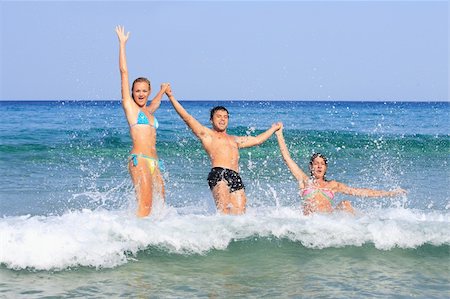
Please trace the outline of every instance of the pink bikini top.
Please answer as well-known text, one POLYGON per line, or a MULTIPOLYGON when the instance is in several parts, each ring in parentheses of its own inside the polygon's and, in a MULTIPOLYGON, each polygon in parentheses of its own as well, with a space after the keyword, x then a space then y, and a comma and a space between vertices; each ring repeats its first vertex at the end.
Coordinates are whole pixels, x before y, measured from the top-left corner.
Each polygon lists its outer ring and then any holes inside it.
POLYGON ((334 204, 333 200, 334 198, 334 193, 332 190, 324 188, 321 188, 313 186, 309 186, 309 187, 303 189, 301 194, 304 201, 310 198, 315 196, 318 193, 322 195, 327 199, 329 200, 331 204, 334 204))

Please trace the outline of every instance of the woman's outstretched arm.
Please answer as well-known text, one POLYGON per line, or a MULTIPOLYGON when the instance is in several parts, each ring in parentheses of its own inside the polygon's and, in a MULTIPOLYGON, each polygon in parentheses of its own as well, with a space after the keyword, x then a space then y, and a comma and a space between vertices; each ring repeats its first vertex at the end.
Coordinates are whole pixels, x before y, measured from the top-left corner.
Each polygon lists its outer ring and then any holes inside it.
POLYGON ((406 190, 399 188, 391 191, 377 190, 366 188, 354 188, 346 185, 342 183, 337 183, 336 193, 337 192, 338 192, 354 196, 365 197, 392 197, 400 195, 406 194, 406 190))
POLYGON ((126 111, 129 109, 133 102, 132 98, 130 94, 130 89, 128 71, 126 59, 126 43, 129 37, 129 32, 125 34, 124 26, 116 26, 115 30, 117 34, 119 41, 119 65, 121 77, 121 82, 122 104, 126 111))
POLYGON ((150 103, 147 109, 152 115, 160 106, 162 98, 164 95, 169 85, 169 83, 162 83, 161 86, 160 90, 155 96, 150 103))
POLYGON ((280 128, 280 129, 275 132, 278 142, 280 150, 280 151, 285 162, 291 172, 294 176, 299 182, 308 180, 308 176, 302 171, 291 157, 291 156, 287 147, 285 141, 283 134, 283 127, 280 128))

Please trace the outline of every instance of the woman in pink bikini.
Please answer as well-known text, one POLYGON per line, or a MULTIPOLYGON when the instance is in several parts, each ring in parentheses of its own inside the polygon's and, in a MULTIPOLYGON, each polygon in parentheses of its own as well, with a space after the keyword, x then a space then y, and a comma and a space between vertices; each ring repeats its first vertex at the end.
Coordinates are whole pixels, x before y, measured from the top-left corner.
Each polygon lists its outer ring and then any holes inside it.
POLYGON ((119 41, 119 64, 121 76, 122 104, 128 124, 129 124, 131 138, 133 143, 129 158, 129 171, 135 188, 138 205, 137 212, 137 217, 143 217, 147 216, 151 213, 153 204, 154 194, 159 194, 163 202, 164 200, 164 184, 161 173, 163 167, 162 161, 158 159, 156 148, 156 131, 159 126, 158 122, 153 114, 159 107, 163 96, 168 86, 168 83, 163 83, 160 90, 148 105, 147 104, 151 89, 150 81, 146 78, 137 78, 133 83, 130 91, 125 49, 126 43, 130 33, 125 33, 124 26, 117 26, 116 31, 119 41))
POLYGON ((282 128, 275 132, 277 137, 281 153, 286 164, 298 182, 301 195, 303 199, 303 212, 305 216, 315 212, 331 212, 335 209, 354 213, 354 209, 349 201, 345 200, 334 206, 334 194, 338 192, 354 196, 367 197, 380 197, 401 195, 407 192, 402 189, 398 189, 391 191, 386 191, 361 188, 353 188, 339 182, 326 180, 325 176, 327 169, 327 158, 319 153, 312 155, 310 162, 310 176, 300 169, 291 157, 285 142, 282 130, 282 128))

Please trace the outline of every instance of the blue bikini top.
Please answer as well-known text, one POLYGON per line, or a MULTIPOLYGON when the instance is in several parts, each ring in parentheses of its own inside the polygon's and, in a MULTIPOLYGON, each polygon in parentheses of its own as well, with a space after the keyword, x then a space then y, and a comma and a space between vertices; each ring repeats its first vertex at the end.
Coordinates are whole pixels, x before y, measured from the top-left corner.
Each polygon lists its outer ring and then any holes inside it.
POLYGON ((159 126, 159 124, 156 118, 157 117, 153 117, 153 124, 150 124, 149 120, 146 114, 141 110, 140 110, 138 114, 136 123, 131 125, 130 127, 132 127, 136 125, 149 125, 155 128, 156 130, 159 126))

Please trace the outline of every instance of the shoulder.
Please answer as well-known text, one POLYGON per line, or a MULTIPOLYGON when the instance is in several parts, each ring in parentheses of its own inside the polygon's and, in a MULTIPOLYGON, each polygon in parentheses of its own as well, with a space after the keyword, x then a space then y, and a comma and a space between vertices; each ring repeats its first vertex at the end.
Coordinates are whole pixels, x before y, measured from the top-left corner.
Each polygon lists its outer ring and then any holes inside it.
POLYGON ((232 135, 228 135, 229 140, 235 143, 239 143, 239 136, 232 135))
POLYGON ((327 182, 327 186, 326 187, 330 189, 339 189, 342 184, 334 180, 329 181, 327 182))
POLYGON ((134 101, 130 101, 132 102, 123 102, 123 108, 125 112, 126 115, 132 115, 137 114, 139 109, 138 108, 134 101))
POLYGON ((122 99, 122 105, 125 112, 137 110, 137 106, 134 101, 131 97, 126 97, 122 99))
POLYGON ((232 141, 239 145, 243 144, 247 142, 252 138, 254 137, 250 136, 242 136, 228 135, 231 137, 232 141))
POLYGON ((303 188, 307 188, 312 186, 314 185, 313 180, 309 177, 305 176, 303 179, 299 180, 297 180, 303 184, 303 188))
POLYGON ((336 192, 343 192, 348 188, 349 188, 346 184, 336 181, 332 180, 334 181, 330 181, 330 189, 331 189, 336 192))
POLYGON ((216 137, 213 130, 212 130, 207 127, 200 124, 199 126, 194 129, 195 128, 192 128, 194 132, 203 143, 207 142, 208 143, 212 142, 217 139, 216 138, 216 137))

